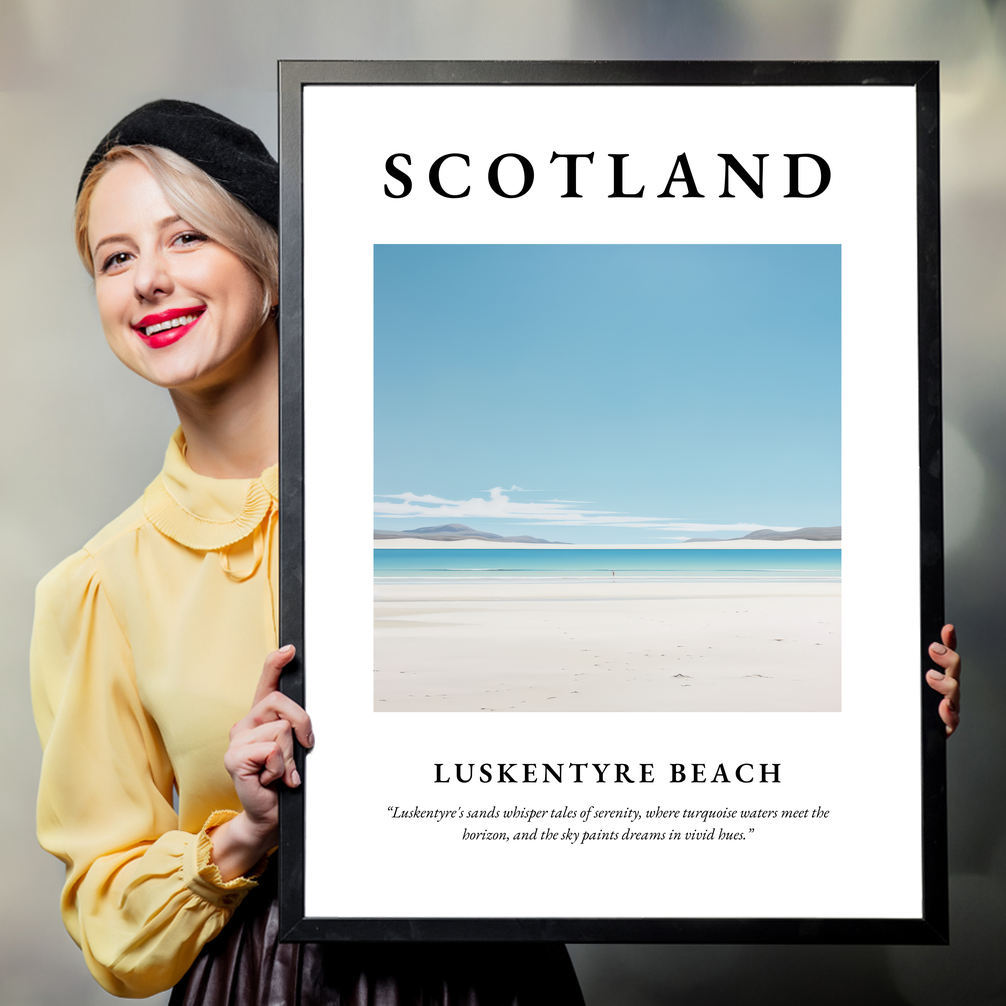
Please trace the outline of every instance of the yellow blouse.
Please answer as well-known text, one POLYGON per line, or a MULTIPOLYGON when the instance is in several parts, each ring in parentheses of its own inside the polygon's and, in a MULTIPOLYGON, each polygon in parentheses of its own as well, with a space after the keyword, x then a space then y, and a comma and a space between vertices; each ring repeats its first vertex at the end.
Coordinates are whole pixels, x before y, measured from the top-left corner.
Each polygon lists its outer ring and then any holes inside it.
POLYGON ((44 750, 37 814, 39 843, 67 865, 61 902, 64 921, 96 980, 113 995, 143 997, 167 989, 181 979, 204 944, 217 935, 255 881, 243 877, 225 883, 209 858, 211 846, 206 830, 236 814, 241 807, 223 762, 230 727, 248 712, 265 655, 276 646, 278 583, 278 468, 272 467, 255 480, 218 480, 194 474, 184 459, 184 440, 179 429, 170 441, 163 469, 138 502, 45 577, 38 586, 31 654, 32 695, 36 722, 44 750))

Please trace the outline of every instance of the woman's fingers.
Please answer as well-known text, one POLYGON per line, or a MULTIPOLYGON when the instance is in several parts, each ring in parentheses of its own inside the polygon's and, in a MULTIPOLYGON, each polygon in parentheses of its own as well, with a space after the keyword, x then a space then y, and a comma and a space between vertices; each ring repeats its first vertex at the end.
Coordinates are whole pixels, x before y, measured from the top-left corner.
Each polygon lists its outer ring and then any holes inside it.
POLYGON ((292 660, 296 653, 294 645, 287 645, 270 653, 265 659, 262 671, 252 704, 253 708, 270 693, 276 691, 283 668, 292 660))
POLYGON ((313 747, 314 739, 310 718, 301 706, 278 690, 279 680, 283 670, 297 652, 292 644, 271 652, 266 658, 249 714, 236 724, 234 730, 246 729, 272 719, 283 718, 291 723, 301 744, 305 747, 313 747))
POLYGON ((262 785, 267 785, 281 778, 291 788, 299 787, 301 780, 295 764, 291 725, 284 719, 274 719, 241 732, 232 738, 231 750, 237 752, 238 759, 246 757, 245 753, 254 751, 259 768, 257 774, 262 785), (273 749, 278 753, 278 761, 272 755, 273 749))
POLYGON ((959 682, 947 674, 931 669, 927 674, 927 680, 931 687, 945 697, 951 709, 958 711, 959 682))
POLYGON ((266 788, 281 779, 290 788, 300 787, 301 781, 294 757, 294 734, 305 747, 312 747, 314 742, 310 718, 301 706, 277 689, 282 670, 296 654, 293 646, 286 646, 269 654, 265 660, 251 710, 230 730, 230 743, 225 758, 225 766, 232 777, 243 807, 252 815, 265 818, 275 815, 275 794, 266 792, 266 788))
POLYGON ((960 674, 961 659, 955 648, 957 640, 953 625, 946 625, 941 632, 942 642, 929 644, 929 654, 932 660, 941 668, 944 675, 957 682, 960 674))
POLYGON ((277 691, 268 694, 250 710, 248 714, 233 727, 231 733, 232 738, 239 733, 276 720, 284 720, 292 726, 301 744, 305 747, 313 747, 314 743, 311 720, 306 711, 289 697, 277 691))
POLYGON ((242 782, 257 782, 258 786, 264 787, 284 776, 286 764, 281 745, 274 740, 264 740, 233 746, 227 750, 224 761, 225 766, 235 781, 236 787, 242 782))
POLYGON ((960 717, 958 702, 958 687, 956 682, 945 676, 940 676, 938 672, 931 670, 927 673, 927 683, 944 696, 939 705, 938 710, 941 720, 945 723, 946 735, 949 737, 959 725, 960 717))
POLYGON ((311 719, 304 709, 289 697, 278 691, 268 695, 250 715, 256 716, 260 722, 278 718, 286 720, 293 728, 301 744, 305 747, 313 747, 314 743, 311 719))
POLYGON ((951 624, 943 625, 941 632, 941 639, 943 644, 952 650, 957 650, 957 640, 955 626, 951 624))
POLYGON ((955 708, 950 705, 950 700, 945 698, 940 704, 939 710, 940 716, 945 725, 946 733, 948 737, 954 732, 959 724, 960 718, 959 713, 955 708))
POLYGON ((947 624, 941 631, 941 642, 931 644, 929 648, 929 656, 942 670, 931 669, 926 673, 927 683, 936 691, 944 696, 939 706, 939 714, 945 725, 947 736, 951 735, 959 724, 960 702, 960 686, 959 679, 961 667, 960 655, 956 651, 957 640, 954 625, 947 624))
MULTIPOLYGON (((280 676, 295 654, 294 646, 286 646, 269 654, 265 660, 251 710, 230 730, 230 742, 224 757, 224 764, 232 779, 245 816, 233 820, 250 822, 256 834, 267 836, 266 846, 274 844, 278 826, 278 794, 273 784, 281 780, 289 787, 300 787, 301 781, 294 759, 294 734, 306 746, 313 746, 310 719, 302 707, 278 690, 280 676)), ((226 826, 221 826, 215 833, 226 832, 226 826)))
POLYGON ((264 762, 259 778, 261 785, 266 786, 283 778, 287 770, 287 761, 280 745, 274 743, 270 746, 270 750, 264 762))

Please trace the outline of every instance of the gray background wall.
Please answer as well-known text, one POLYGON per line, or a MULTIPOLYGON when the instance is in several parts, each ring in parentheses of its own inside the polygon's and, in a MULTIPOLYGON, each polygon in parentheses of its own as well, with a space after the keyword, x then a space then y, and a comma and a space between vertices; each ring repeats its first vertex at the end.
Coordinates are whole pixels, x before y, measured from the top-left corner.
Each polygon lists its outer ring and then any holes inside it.
POLYGON ((4 0, 0 6, 0 285, 4 316, 0 324, 0 621, 0 682, 7 712, 0 736, 3 826, 0 830, 0 1006, 98 1003, 109 999, 90 979, 57 914, 61 868, 36 847, 32 820, 39 751, 30 713, 26 663, 34 584, 41 575, 137 496, 158 468, 174 418, 166 396, 125 371, 104 346, 88 280, 74 255, 69 224, 78 172, 96 140, 125 112, 146 100, 170 95, 204 102, 255 128, 276 149, 275 61, 279 58, 456 58, 941 59, 943 89, 942 135, 948 617, 959 625, 967 660, 964 725, 949 747, 950 843, 953 943, 950 948, 575 947, 572 952, 590 1005, 835 1002, 989 1005, 1006 1001, 1006 792, 1003 730, 1006 689, 997 616, 1003 600, 1006 475, 1006 406, 1001 390, 1006 363, 1006 246, 1006 4, 991 0, 538 0, 161 0, 4 0))

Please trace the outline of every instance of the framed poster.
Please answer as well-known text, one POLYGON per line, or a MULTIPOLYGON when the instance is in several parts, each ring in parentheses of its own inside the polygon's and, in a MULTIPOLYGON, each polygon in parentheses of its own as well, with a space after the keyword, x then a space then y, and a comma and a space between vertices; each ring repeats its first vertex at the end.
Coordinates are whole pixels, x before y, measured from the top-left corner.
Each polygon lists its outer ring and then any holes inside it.
POLYGON ((282 795, 281 920, 288 939, 838 942, 942 942, 947 935, 943 727, 923 674, 942 621, 939 365, 938 79, 936 64, 319 63, 281 63, 282 639, 299 647, 284 688, 311 712, 318 744, 300 763, 304 789, 282 795))

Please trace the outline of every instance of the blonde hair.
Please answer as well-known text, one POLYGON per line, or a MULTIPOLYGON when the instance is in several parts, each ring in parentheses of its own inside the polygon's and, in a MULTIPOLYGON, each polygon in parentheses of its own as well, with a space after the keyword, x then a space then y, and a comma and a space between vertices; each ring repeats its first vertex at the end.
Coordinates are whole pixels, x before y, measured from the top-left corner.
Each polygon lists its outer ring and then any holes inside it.
POLYGON ((192 162, 168 149, 155 146, 135 145, 112 147, 90 172, 81 189, 76 203, 74 223, 76 248, 82 262, 93 279, 95 270, 88 239, 90 201, 97 183, 117 161, 129 158, 137 160, 148 169, 162 190, 169 205, 182 219, 237 255, 259 279, 263 288, 263 324, 278 299, 278 236, 275 229, 224 189, 220 184, 192 162))

